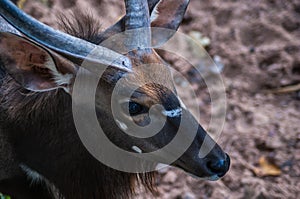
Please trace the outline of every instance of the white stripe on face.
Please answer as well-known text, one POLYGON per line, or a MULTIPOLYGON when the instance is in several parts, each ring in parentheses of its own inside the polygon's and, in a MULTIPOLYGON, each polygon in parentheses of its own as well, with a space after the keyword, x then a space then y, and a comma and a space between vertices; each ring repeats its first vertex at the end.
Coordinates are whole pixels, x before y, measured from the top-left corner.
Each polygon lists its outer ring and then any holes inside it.
POLYGON ((142 152, 142 151, 139 147, 135 146, 132 146, 132 149, 136 152, 141 154, 142 152))
POLYGON ((170 111, 164 110, 162 113, 162 114, 168 117, 174 118, 172 117, 177 117, 181 116, 182 112, 182 108, 176 108, 178 109, 168 110, 170 111))
POLYGON ((126 131, 128 128, 126 124, 118 120, 116 120, 117 123, 120 128, 124 131, 126 131))

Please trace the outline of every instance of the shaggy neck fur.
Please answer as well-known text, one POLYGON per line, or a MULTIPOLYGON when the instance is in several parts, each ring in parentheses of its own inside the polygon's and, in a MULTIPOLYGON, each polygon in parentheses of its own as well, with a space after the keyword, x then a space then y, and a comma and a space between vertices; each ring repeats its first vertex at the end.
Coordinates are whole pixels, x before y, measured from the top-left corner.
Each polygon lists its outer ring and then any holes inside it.
MULTIPOLYGON (((120 172, 107 167, 99 162, 91 156, 81 143, 75 128, 73 121, 71 106, 71 97, 61 89, 53 91, 40 93, 36 93, 28 91, 20 87, 9 75, 4 75, 2 71, 1 73, 4 78, 0 86, 0 130, 9 136, 15 148, 17 156, 19 162, 28 165, 29 167, 43 176, 58 189, 62 198, 70 199, 77 198, 129 198, 134 192, 137 182, 152 190, 153 174, 135 174, 120 172)), ((76 18, 71 21, 63 21, 66 32, 99 44, 100 40, 94 41, 94 38, 99 37, 94 30, 98 30, 98 27, 93 27, 94 22, 93 18, 85 15, 76 13, 76 18), (70 27, 78 27, 78 30, 72 29, 71 31, 70 27)))

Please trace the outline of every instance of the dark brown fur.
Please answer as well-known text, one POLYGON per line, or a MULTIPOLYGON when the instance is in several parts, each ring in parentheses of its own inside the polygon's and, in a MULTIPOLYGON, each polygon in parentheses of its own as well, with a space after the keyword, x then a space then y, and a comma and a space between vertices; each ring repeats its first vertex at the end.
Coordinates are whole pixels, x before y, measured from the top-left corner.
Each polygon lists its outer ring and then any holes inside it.
MULTIPOLYGON (((6 168, 18 168, 20 164, 22 169, 35 179, 42 179, 38 176, 43 175, 47 184, 55 186, 63 197, 67 199, 96 198, 127 198, 133 195, 137 184, 142 185, 153 192, 153 173, 137 174, 120 172, 106 166, 94 158, 83 145, 76 130, 72 110, 72 104, 71 93, 78 94, 77 86, 72 88, 81 61, 71 56, 65 55, 74 62, 71 63, 53 52, 40 48, 38 52, 39 57, 54 57, 56 70, 52 65, 44 64, 49 70, 34 70, 36 65, 26 68, 20 66, 27 66, 22 59, 20 63, 15 48, 22 49, 22 53, 31 59, 32 54, 36 49, 34 43, 8 33, 2 33, 0 68, 4 68, 11 76, 5 74, 5 70, 0 71, 2 82, 0 86, 0 133, 11 149, 11 153, 14 160, 6 168), (72 80, 67 80, 59 74, 70 73, 72 80), (43 79, 45 71, 51 75, 43 79), (28 48, 23 43, 30 44, 28 48), (49 92, 45 91, 50 89, 55 89, 49 92), (56 89, 61 86, 65 89, 56 89), (20 82, 22 86, 15 82, 20 82)), ((135 150, 134 145, 144 152, 150 152, 161 148, 171 141, 181 126, 182 138, 175 142, 175 149, 168 150, 159 162, 166 163, 168 158, 174 156, 173 151, 183 149, 181 142, 186 139, 188 147, 182 155, 171 164, 196 176, 216 180, 225 175, 230 165, 230 158, 208 135, 191 113, 181 105, 175 90, 170 69, 152 48, 140 48, 128 52, 125 56, 132 61, 132 73, 121 67, 108 67, 99 81, 95 98, 96 117, 107 137, 120 148, 129 151, 135 150), (131 119, 140 126, 145 126, 151 121, 150 110, 153 105, 161 104, 167 112, 157 108, 155 109, 160 112, 155 119, 162 120, 167 116, 165 125, 157 135, 143 139, 128 135, 121 130, 126 127, 119 126, 111 110, 115 107, 114 102, 121 108, 128 105, 129 113, 121 109, 117 114, 121 121, 127 123, 131 119), (199 157, 199 151, 202 146, 206 148, 213 147, 205 157, 199 157), (122 87, 116 92, 120 100, 114 98, 113 94, 122 76, 122 87), (138 86, 136 90, 131 94, 129 103, 127 97, 129 90, 138 86), (129 105, 135 105, 132 110, 129 105)), ((100 26, 91 16, 75 10, 71 21, 68 17, 60 16, 62 27, 67 33, 89 41, 117 51, 116 47, 130 47, 134 45, 145 45, 132 39, 117 41, 103 40, 114 34, 140 26, 140 19, 146 27, 150 27, 146 4, 157 0, 151 0, 138 2, 134 0, 126 0, 126 16, 103 33, 99 33, 100 26)), ((168 5, 173 1, 162 1, 157 6, 161 7, 160 14, 166 13, 166 15, 157 15, 151 24, 160 27, 168 27, 177 30, 190 0, 178 0, 179 4, 170 5, 177 12, 167 12, 168 5)), ((61 35, 59 41, 44 45, 54 45, 63 43, 63 49, 68 49, 72 54, 73 50, 85 49, 88 43, 84 41, 76 42, 84 44, 67 46, 66 41, 76 41, 66 35, 61 35)), ((0 179, 0 192, 6 191, 4 182, 14 183, 14 179, 24 179, 25 173, 16 172, 16 174, 0 179)), ((43 194, 49 194, 44 191, 43 185, 36 183, 31 188, 40 190, 41 194, 38 198, 44 198, 43 194)), ((151 34, 152 38, 160 43, 167 41, 173 34, 160 38, 156 38, 156 34, 151 34)), ((74 98, 76 105, 86 110, 86 101, 79 102, 74 98)), ((95 140, 100 147, 102 140, 95 140)), ((42 35, 42 40, 48 40, 44 37, 49 35, 42 35)), ((15 189, 12 194, 22 190, 15 189)), ((31 34, 27 33, 27 37, 31 38, 31 34)), ((24 183, 31 183, 28 179, 24 183)), ((121 166, 127 163, 120 162, 121 166)), ((83 120, 88 125, 89 121, 83 120)))
MULTIPOLYGON (((114 170, 105 166, 92 157, 84 147, 81 142, 77 134, 73 121, 71 105, 71 97, 61 89, 53 91, 40 93, 35 93, 24 89, 11 78, 10 76, 6 75, 0 87, 0 117, 1 123, 0 130, 2 134, 7 135, 15 149, 17 154, 15 164, 24 163, 30 165, 39 165, 39 168, 32 168, 43 175, 60 190, 61 194, 67 199, 72 198, 127 198, 134 194, 136 184, 140 184, 144 186, 149 190, 153 191, 153 173, 141 174, 136 174, 126 173, 114 170)), ((100 27, 91 16, 76 12, 74 20, 70 20, 66 17, 61 17, 64 30, 68 33, 80 38, 96 43, 100 42, 97 35, 100 27)))
POLYGON ((101 30, 101 23, 93 17, 91 13, 87 13, 87 12, 83 13, 80 9, 76 8, 69 14, 70 16, 64 15, 66 14, 60 13, 58 16, 58 24, 61 29, 65 32, 69 34, 88 41, 93 43, 98 44, 101 42, 101 38, 99 38, 99 33, 101 30))

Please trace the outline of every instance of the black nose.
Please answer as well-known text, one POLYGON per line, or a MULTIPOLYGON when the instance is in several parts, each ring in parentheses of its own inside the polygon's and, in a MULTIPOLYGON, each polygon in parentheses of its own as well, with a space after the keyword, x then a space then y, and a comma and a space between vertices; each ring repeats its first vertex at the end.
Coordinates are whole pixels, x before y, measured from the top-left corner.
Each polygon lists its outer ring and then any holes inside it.
POLYGON ((229 168, 230 164, 230 158, 226 153, 226 155, 225 159, 218 159, 211 161, 210 160, 207 164, 207 168, 211 170, 210 171, 218 175, 219 177, 223 177, 225 175, 229 168))

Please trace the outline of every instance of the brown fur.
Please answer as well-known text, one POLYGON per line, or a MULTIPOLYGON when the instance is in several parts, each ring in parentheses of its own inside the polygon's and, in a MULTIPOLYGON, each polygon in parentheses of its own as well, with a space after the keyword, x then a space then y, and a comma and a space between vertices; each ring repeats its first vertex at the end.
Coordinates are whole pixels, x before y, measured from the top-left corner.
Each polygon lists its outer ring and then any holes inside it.
MULTIPOLYGON (((72 122, 65 122, 72 121, 71 117, 70 97, 61 90, 57 90, 44 93, 33 93, 22 88, 13 80, 9 77, 7 77, 1 87, 1 94, 0 98, 1 104, 1 120, 6 120, 5 125, 1 124, 1 129, 5 129, 5 133, 10 133, 9 137, 13 137, 17 136, 22 140, 22 144, 15 143, 17 150, 17 154, 22 154, 26 150, 31 150, 30 156, 36 156, 37 160, 44 162, 53 162, 45 166, 45 171, 41 170, 37 170, 55 184, 59 184, 58 188, 62 190, 62 194, 67 198, 112 198, 127 198, 135 192, 136 185, 140 184, 144 186, 149 190, 153 191, 153 173, 141 174, 132 174, 120 172, 109 168, 97 162, 85 149, 82 145, 78 137, 72 122), (48 150, 53 151, 53 155, 62 153, 62 157, 43 156, 49 152, 44 151, 44 154, 40 154, 40 150, 39 145, 49 146, 48 150), (60 173, 47 174, 48 167, 56 167, 61 169, 60 173), (68 150, 73 151, 63 162, 58 162, 68 150), (73 143, 71 147, 61 145, 59 140, 69 140, 65 143, 73 143), (27 129, 33 129, 29 133, 27 129), (59 147, 62 151, 55 149, 59 147), (31 124, 35 124, 34 128, 31 124), (57 140, 53 139, 55 136, 57 140), (69 137, 76 137, 71 139, 69 137)), ((18 156, 18 161, 27 163, 28 154, 18 156)))
MULTIPOLYGON (((128 198, 135 192, 136 184, 140 184, 153 191, 153 173, 137 174, 121 172, 110 168, 95 159, 83 145, 76 130, 72 112, 72 97, 62 89, 57 89, 49 92, 39 89, 34 89, 39 82, 29 77, 29 81, 20 81, 26 89, 42 91, 37 93, 26 90, 19 85, 9 76, 5 74, 5 70, 0 70, 0 76, 5 76, 0 87, 0 133, 6 137, 12 148, 15 159, 15 165, 23 164, 42 175, 60 191, 61 196, 68 198, 128 198), (27 88, 27 82, 31 83, 27 88)), ((174 87, 169 69, 163 60, 150 48, 145 49, 141 48, 130 52, 126 55, 132 62, 132 72, 126 74, 122 68, 108 67, 99 82, 96 94, 96 114, 99 122, 107 137, 120 148, 131 152, 133 145, 138 147, 144 152, 150 152, 161 148, 170 142, 182 125, 184 138, 192 138, 189 148, 171 164, 199 177, 208 177, 213 180, 222 177, 228 171, 230 163, 230 157, 216 144, 205 158, 199 157, 199 150, 206 138, 210 139, 206 132, 188 110, 180 109, 180 104, 174 87), (121 114, 116 115, 127 121, 131 117, 133 121, 142 126, 147 124, 151 120, 149 112, 153 104, 161 104, 165 110, 177 110, 176 115, 160 113, 155 119, 163 119, 167 114, 166 123, 159 133, 154 136, 144 139, 139 139, 133 136, 129 136, 118 127, 112 113, 112 101, 128 107, 128 97, 123 105, 120 100, 112 100, 112 95, 118 81, 123 76, 122 86, 142 85, 131 96, 130 104, 135 103, 140 111, 136 115, 134 111, 129 114, 121 114), (192 137, 191 126, 197 127, 196 137, 192 137)), ((74 19, 70 20, 66 17, 61 17, 63 28, 68 33, 98 44, 104 39, 123 30, 124 26, 124 18, 103 33, 99 33, 99 25, 92 17, 75 10, 73 14, 74 19)), ((178 28, 188 4, 189 0, 180 0, 175 12, 170 13, 161 11, 161 14, 167 13, 167 18, 158 16, 155 20, 165 27, 172 27, 173 31, 178 28)), ((6 54, 1 52, 0 69, 5 68, 17 81, 20 73, 11 71, 9 67, 16 68, 13 64, 8 65, 4 63, 6 54)), ((129 47, 122 42, 116 42, 108 41, 101 44, 106 47, 129 47)), ((122 87, 118 93, 118 97, 124 97, 128 91, 122 87)), ((162 8, 167 10, 169 1, 163 1, 162 8)), ((158 42, 164 42, 173 35, 169 35, 158 42)), ((28 77, 24 71, 21 75, 21 80, 28 77)), ((0 193, 3 188, 3 182, 0 178, 0 193)), ((164 158, 174 155, 171 150, 164 158)), ((127 4, 126 10, 130 9, 131 4, 127 4)), ((11 176, 12 180, 20 176, 11 176)), ((126 29, 130 27, 126 22, 126 29)), ((82 62, 72 60, 78 64, 82 62)), ((209 143, 216 143, 211 139, 209 143)), ((158 107, 155 111, 161 111, 158 107)), ((67 85, 72 87, 72 83, 67 85)), ((180 142, 176 146, 180 147, 180 142)), ((145 0, 142 7, 146 4, 145 0)), ((72 55, 69 59, 73 59, 72 55)))
MULTIPOLYGON (((1 122, 0 130, 12 140, 16 149, 17 157, 16 164, 21 162, 30 165, 39 165, 39 168, 32 168, 46 177, 51 183, 55 184, 65 198, 127 198, 134 194, 137 184, 145 186, 148 190, 153 191, 153 173, 137 174, 133 174, 116 171, 103 165, 93 158, 86 150, 82 144, 76 132, 72 117, 71 102, 71 97, 60 89, 47 92, 37 93, 26 90, 14 81, 10 76, 6 75, 0 87, 0 120, 6 122, 1 122), (71 144, 67 147, 65 143, 71 144)), ((70 20, 66 17, 61 17, 62 23, 66 32, 80 38, 96 43, 101 42, 93 40, 99 32, 99 24, 89 15, 81 13, 78 15, 73 14, 75 20, 70 20)))

